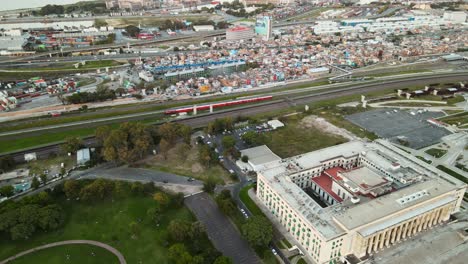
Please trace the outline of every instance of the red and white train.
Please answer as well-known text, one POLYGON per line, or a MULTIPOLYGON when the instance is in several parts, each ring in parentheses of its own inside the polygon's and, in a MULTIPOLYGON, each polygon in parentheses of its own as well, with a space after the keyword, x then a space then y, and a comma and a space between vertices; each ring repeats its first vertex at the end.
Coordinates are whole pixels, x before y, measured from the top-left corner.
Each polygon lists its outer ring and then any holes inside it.
MULTIPOLYGON (((237 105, 261 101, 270 100, 274 97, 270 96, 262 96, 260 97, 253 97, 249 98, 237 99, 236 100, 213 103, 198 105, 196 107, 197 111, 209 110, 210 109, 210 105, 212 105, 213 109, 215 108, 219 108, 237 105)), ((193 112, 194 108, 194 106, 190 106, 192 107, 185 107, 181 108, 169 109, 165 111, 165 114, 171 114, 188 113, 193 112)))

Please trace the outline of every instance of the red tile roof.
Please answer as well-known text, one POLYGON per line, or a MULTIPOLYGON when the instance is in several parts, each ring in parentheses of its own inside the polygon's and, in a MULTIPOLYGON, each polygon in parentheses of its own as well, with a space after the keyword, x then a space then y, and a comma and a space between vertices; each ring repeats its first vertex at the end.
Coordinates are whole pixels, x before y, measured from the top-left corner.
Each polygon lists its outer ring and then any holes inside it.
POLYGON ((326 192, 336 200, 336 201, 341 202, 344 200, 336 194, 332 190, 332 186, 333 182, 330 176, 329 176, 325 174, 320 175, 322 176, 312 178, 312 180, 326 192))
POLYGON ((343 179, 339 176, 338 177, 338 172, 344 172, 345 170, 343 168, 339 167, 333 167, 335 168, 331 168, 324 171, 324 173, 328 175, 333 178, 333 179, 339 181, 343 179))

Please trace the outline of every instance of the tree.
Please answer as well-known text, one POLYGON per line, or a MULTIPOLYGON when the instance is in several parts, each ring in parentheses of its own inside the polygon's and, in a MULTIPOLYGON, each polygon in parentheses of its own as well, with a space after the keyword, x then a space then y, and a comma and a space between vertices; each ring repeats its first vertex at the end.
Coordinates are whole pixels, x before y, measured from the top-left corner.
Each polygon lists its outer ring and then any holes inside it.
POLYGON ((153 195, 153 199, 158 203, 161 208, 161 209, 165 209, 169 204, 170 203, 170 199, 168 195, 163 192, 158 192, 153 195))
POLYGON ((234 147, 236 142, 235 138, 232 136, 224 136, 222 139, 222 144, 225 150, 230 152, 234 147))
POLYGON ((0 173, 3 173, 8 171, 14 168, 15 164, 15 162, 12 156, 8 155, 1 157, 0 158, 0 173))
POLYGON ((41 8, 40 13, 43 17, 44 16, 52 14, 58 14, 56 15, 64 14, 65 9, 64 6, 58 5, 52 5, 48 4, 50 5, 46 5, 41 8))
POLYGON ((169 142, 163 138, 163 140, 162 138, 159 144, 159 148, 164 159, 166 160, 167 158, 168 151, 170 150, 171 146, 169 142))
POLYGON ((115 162, 132 163, 141 158, 148 152, 153 142, 151 135, 147 126, 141 123, 122 123, 118 129, 112 130, 108 136, 104 140, 102 154, 105 160, 115 162))
POLYGON ((217 196, 216 199, 217 204, 220 209, 225 215, 229 215, 233 214, 236 210, 236 206, 232 200, 233 199, 229 196, 230 197, 226 197, 221 194, 217 196))
POLYGON ((130 26, 125 27, 125 31, 127 32, 129 36, 133 37, 137 37, 137 36, 140 32, 141 31, 140 28, 137 27, 132 25, 128 25, 130 26))
POLYGON ((64 215, 63 211, 59 206, 54 204, 55 205, 49 205, 39 209, 38 225, 44 230, 53 230, 59 227, 64 221, 64 215))
POLYGON ((183 125, 180 125, 178 130, 180 137, 182 137, 184 141, 187 145, 190 145, 191 141, 192 128, 190 126, 182 124, 183 125))
POLYGON ((148 218, 153 222, 157 224, 159 224, 159 223, 161 219, 161 211, 159 206, 154 206, 156 207, 149 208, 146 213, 147 213, 148 218))
POLYGON ((192 264, 193 262, 193 258, 190 253, 186 249, 184 244, 180 243, 176 243, 169 248, 169 252, 168 254, 170 259, 176 264, 192 264))
POLYGON ((166 123, 158 127, 158 132, 162 139, 164 139, 171 145, 175 144, 175 142, 177 139, 178 133, 178 129, 176 124, 172 123, 166 123))
POLYGON ((41 174, 40 176, 40 180, 43 185, 45 185, 47 181, 47 175, 45 174, 41 174))
POLYGON ((65 139, 65 143, 61 146, 62 150, 66 153, 74 153, 84 146, 82 139, 78 137, 68 137, 65 139))
POLYGON ((233 264, 232 259, 228 257, 225 256, 221 256, 217 258, 216 259, 213 264, 233 264))
POLYGON ((10 229, 10 233, 12 240, 17 240, 22 239, 26 240, 27 239, 34 233, 35 229, 33 225, 31 224, 24 223, 20 223, 14 226, 10 229))
POLYGON ((249 131, 244 134, 241 137, 243 141, 245 141, 246 144, 250 146, 258 145, 262 144, 262 136, 259 134, 253 131, 249 131))
POLYGON ((246 155, 244 155, 241 157, 241 161, 245 163, 247 163, 249 159, 250 158, 246 155))
POLYGON ((40 182, 37 177, 33 177, 31 184, 31 187, 34 189, 38 189, 40 185, 40 182))
POLYGON ((13 196, 14 192, 14 187, 10 185, 8 185, 0 187, 0 195, 4 197, 9 197, 13 196))
POLYGON ((246 223, 242 225, 242 233, 246 239, 252 246, 256 247, 260 247, 267 246, 271 242, 273 235, 273 231, 271 223, 265 217, 259 216, 254 216, 249 218, 246 223))
POLYGON ((111 131, 111 128, 108 126, 99 126, 98 128, 97 126, 95 133, 95 137, 98 142, 98 144, 102 146, 104 142, 104 141, 109 135, 111 131))
POLYGON ((75 180, 72 179, 70 180, 65 181, 63 190, 68 199, 74 199, 78 197, 81 190, 81 187, 79 183, 75 180))
POLYGON ((124 88, 120 87, 116 89, 115 92, 121 96, 126 93, 126 90, 124 88))
POLYGON ((205 231, 205 229, 202 223, 197 221, 191 224, 189 234, 188 234, 191 240, 196 240, 202 237, 202 236, 205 231))
POLYGON ((207 145, 201 145, 199 149, 199 157, 200 163, 204 165, 209 167, 210 166, 213 159, 212 160, 212 155, 210 147, 207 145))
POLYGON ((188 238, 190 237, 191 228, 191 224, 188 221, 175 219, 169 223, 168 227, 168 231, 170 236, 173 241, 178 242, 182 242, 188 238))
POLYGON ((102 179, 97 179, 92 182, 92 183, 87 185, 81 189, 80 194, 80 199, 84 201, 87 201, 102 200, 109 197, 113 193, 114 187, 114 186, 113 182, 108 180, 102 179))
POLYGON ((208 177, 204 182, 203 187, 203 191, 210 193, 212 193, 214 190, 216 186, 216 179, 212 177, 208 177))

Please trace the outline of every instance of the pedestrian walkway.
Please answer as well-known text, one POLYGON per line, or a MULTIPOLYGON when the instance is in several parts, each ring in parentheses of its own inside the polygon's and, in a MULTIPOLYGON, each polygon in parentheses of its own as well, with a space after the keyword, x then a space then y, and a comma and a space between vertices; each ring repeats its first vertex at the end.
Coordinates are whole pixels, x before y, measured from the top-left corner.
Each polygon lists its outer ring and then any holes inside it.
POLYGON ((49 248, 59 246, 65 245, 86 244, 96 246, 107 250, 113 254, 118 258, 120 264, 125 264, 127 263, 124 257, 118 250, 111 246, 98 241, 88 240, 66 240, 68 241, 64 241, 56 242, 33 248, 19 253, 0 262, 0 264, 5 264, 10 262, 25 255, 38 251, 49 248))

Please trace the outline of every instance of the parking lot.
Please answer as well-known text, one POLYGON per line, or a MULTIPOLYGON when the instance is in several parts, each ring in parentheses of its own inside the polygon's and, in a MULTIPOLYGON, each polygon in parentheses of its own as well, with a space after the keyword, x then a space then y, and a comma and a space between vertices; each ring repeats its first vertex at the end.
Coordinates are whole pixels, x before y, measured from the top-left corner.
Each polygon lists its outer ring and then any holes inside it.
POLYGON ((445 115, 440 112, 431 112, 422 110, 407 110, 389 109, 387 108, 368 111, 347 116, 346 119, 359 126, 378 135, 379 137, 386 138, 393 142, 401 144, 403 142, 407 142, 409 147, 416 149, 418 149, 438 143, 442 137, 452 133, 444 128, 436 126, 426 121, 429 119, 439 117, 445 115))

